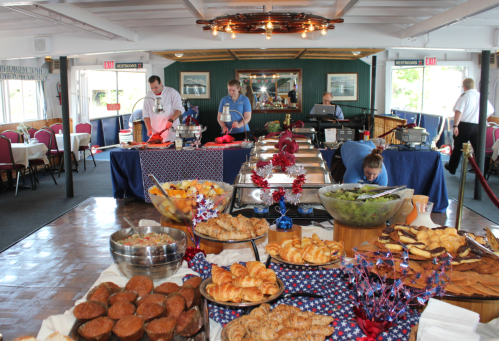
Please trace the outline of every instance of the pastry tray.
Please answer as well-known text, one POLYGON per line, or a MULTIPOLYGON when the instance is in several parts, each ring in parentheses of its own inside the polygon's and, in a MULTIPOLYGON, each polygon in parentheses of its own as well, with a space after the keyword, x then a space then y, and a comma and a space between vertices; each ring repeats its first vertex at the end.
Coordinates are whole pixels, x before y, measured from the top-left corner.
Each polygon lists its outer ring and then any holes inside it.
POLYGON ((237 240, 220 240, 202 233, 193 230, 194 234, 202 239, 214 242, 225 243, 240 243, 249 242, 261 239, 267 236, 268 232, 268 231, 263 234, 259 236, 245 239, 237 240))
MULTIPOLYGON (((203 297, 199 306, 201 314, 203 321, 203 327, 194 335, 190 337, 185 337, 178 335, 174 334, 171 340, 178 341, 210 341, 210 329, 209 318, 208 305, 207 300, 203 297)), ((78 334, 78 328, 83 324, 78 320, 76 320, 69 333, 69 337, 76 341, 86 341, 78 334)), ((108 341, 120 341, 120 339, 112 332, 108 341)), ((138 341, 151 341, 151 340, 145 331, 143 337, 138 341)))
POLYGON ((200 291, 202 296, 206 299, 216 304, 238 308, 242 308, 247 307, 256 306, 261 304, 270 302, 280 297, 283 293, 285 289, 284 283, 281 279, 277 278, 277 282, 279 289, 278 293, 272 296, 264 295, 265 296, 264 300, 255 302, 243 302, 239 303, 231 302, 227 302, 215 301, 213 297, 207 293, 206 288, 208 284, 212 283, 212 277, 209 277, 202 282, 200 286, 200 291))
POLYGON ((337 263, 341 261, 341 258, 336 259, 326 263, 322 263, 318 264, 314 263, 296 263, 284 260, 279 256, 271 256, 272 258, 273 259, 279 262, 285 263, 286 264, 298 266, 313 267, 326 266, 331 265, 337 263))

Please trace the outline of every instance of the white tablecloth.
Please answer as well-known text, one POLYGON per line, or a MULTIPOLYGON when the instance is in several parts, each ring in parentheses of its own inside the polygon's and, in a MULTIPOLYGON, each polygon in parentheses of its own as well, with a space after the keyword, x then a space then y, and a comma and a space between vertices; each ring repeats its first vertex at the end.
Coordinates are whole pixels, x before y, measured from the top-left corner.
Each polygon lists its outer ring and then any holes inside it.
POLYGON ((499 140, 497 140, 492 147, 493 151, 492 158, 493 160, 497 160, 498 156, 499 148, 499 140))
MULTIPOLYGON (((80 160, 80 156, 78 151, 80 146, 85 146, 89 144, 91 135, 87 133, 71 133, 70 136, 71 147, 71 151, 74 152, 77 161, 80 160)), ((59 135, 57 131, 56 134, 57 144, 60 151, 64 151, 64 146, 63 135, 59 135)))
MULTIPOLYGON (((220 266, 227 266, 237 262, 245 262, 255 260, 254 253, 250 243, 232 244, 232 246, 238 249, 226 249, 218 255, 211 254, 207 256, 207 261, 214 263, 220 266)), ((74 307, 63 314, 51 316, 43 321, 42 326, 37 337, 38 340, 43 340, 52 333, 58 331, 66 335, 70 332, 75 320, 72 312, 74 307)), ((104 282, 112 282, 120 286, 124 287, 129 279, 122 275, 114 263, 107 269, 103 271, 98 279, 92 287, 104 282)), ((313 226, 302 226, 302 236, 310 237, 315 233, 322 239, 333 240, 333 230, 327 230, 313 226)), ((187 262, 184 261, 181 268, 175 275, 164 280, 154 281, 155 286, 165 282, 174 282, 182 286, 182 279, 185 275, 190 274, 198 275, 197 273, 187 267, 187 262)), ((220 341, 221 337, 222 325, 210 319, 210 340, 220 341)), ((265 261, 268 255, 264 248, 268 244, 267 237, 258 242, 258 249, 261 261, 265 261)), ((76 305, 85 301, 85 299, 81 299, 76 302, 76 305)), ((322 223, 326 226, 332 226, 327 223, 322 223)), ((142 226, 151 224, 145 224, 141 223, 142 226)))
POLYGON ((46 156, 48 149, 46 145, 42 143, 31 144, 17 143, 11 143, 14 161, 16 164, 23 165, 27 167, 30 159, 43 159, 46 164, 50 163, 49 162, 46 156))

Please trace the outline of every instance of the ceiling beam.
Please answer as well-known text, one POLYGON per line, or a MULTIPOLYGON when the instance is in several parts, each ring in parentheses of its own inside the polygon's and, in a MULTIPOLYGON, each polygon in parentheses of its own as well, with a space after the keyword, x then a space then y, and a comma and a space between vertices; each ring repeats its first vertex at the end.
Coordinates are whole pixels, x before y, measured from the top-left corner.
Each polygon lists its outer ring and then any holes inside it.
POLYGON ((335 2, 328 11, 326 15, 327 18, 331 18, 333 19, 340 18, 346 15, 359 0, 336 0, 335 2))
POLYGON ((212 15, 208 7, 204 1, 205 0, 182 0, 182 2, 191 13, 198 19, 203 20, 207 20, 212 19, 212 15))
POLYGON ((499 7, 499 0, 468 0, 468 1, 436 15, 428 19, 413 25, 405 29, 400 32, 400 38, 403 39, 411 37, 417 37, 449 26, 460 22, 474 16, 492 9, 499 7))
POLYGON ((133 42, 137 41, 137 34, 134 32, 128 29, 118 25, 106 19, 100 17, 86 10, 71 4, 67 4, 45 4, 39 7, 52 11, 94 27, 98 29, 112 34, 133 42))

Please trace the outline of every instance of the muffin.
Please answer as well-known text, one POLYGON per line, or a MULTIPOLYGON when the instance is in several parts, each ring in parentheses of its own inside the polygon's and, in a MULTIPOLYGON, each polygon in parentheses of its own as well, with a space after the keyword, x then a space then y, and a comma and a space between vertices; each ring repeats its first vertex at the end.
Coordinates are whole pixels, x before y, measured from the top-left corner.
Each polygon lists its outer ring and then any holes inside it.
POLYGON ((162 318, 156 319, 143 326, 147 334, 152 341, 168 341, 172 339, 176 323, 176 319, 169 317, 162 318))
POLYGON ((145 303, 159 303, 163 304, 165 302, 166 298, 166 296, 161 294, 149 294, 144 296, 143 296, 136 301, 136 303, 137 307, 138 307, 145 303))
POLYGON ((93 302, 101 303, 107 305, 109 297, 110 297, 110 292, 107 286, 103 284, 100 285, 95 287, 91 289, 91 290, 87 295, 87 300, 93 302))
POLYGON ((136 312, 137 316, 140 316, 144 318, 144 322, 148 322, 156 318, 159 318, 164 316, 166 311, 166 308, 164 304, 152 303, 145 303, 138 307, 136 312))
POLYGON ((168 296, 165 302, 165 304, 167 308, 167 317, 172 317, 176 319, 177 319, 186 308, 186 305, 185 300, 182 295, 181 295, 177 293, 173 293, 168 296))
POLYGON ((133 291, 137 292, 139 298, 140 297, 150 293, 153 289, 154 286, 152 280, 147 277, 143 276, 134 276, 127 282, 126 286, 126 290, 133 291))
POLYGON ((73 313, 76 319, 83 323, 87 322, 98 317, 102 316, 106 314, 106 308, 101 304, 93 302, 84 302, 77 305, 74 309, 73 313))
POLYGON ((187 286, 191 286, 196 289, 198 288, 203 281, 202 277, 194 276, 185 281, 182 286, 184 287, 187 286))
POLYGON ((108 288, 111 294, 113 294, 117 292, 121 291, 122 288, 116 284, 112 282, 104 282, 103 284, 108 288))
POLYGON ((135 306, 131 303, 123 301, 118 301, 108 309, 107 313, 108 317, 115 321, 116 321, 126 316, 134 314, 136 310, 135 306))
POLYGON ((136 301, 137 297, 138 296, 136 292, 124 290, 110 296, 109 300, 108 301, 109 305, 113 305, 119 301, 125 301, 130 303, 134 303, 136 301))
POLYGON ((166 295, 167 296, 172 293, 177 292, 180 290, 180 286, 179 286, 175 283, 169 282, 165 282, 167 283, 164 283, 154 289, 154 293, 166 295))
POLYGON ((78 328, 78 332, 82 338, 83 338, 87 341, 104 341, 108 340, 111 335, 111 333, 114 323, 110 318, 106 317, 99 317, 82 325, 78 328))
POLYGON ((133 315, 128 316, 124 317, 117 322, 112 329, 112 330, 121 341, 137 341, 141 339, 144 333, 143 326, 143 318, 139 316, 133 315))
POLYGON ((186 308, 189 309, 194 306, 197 306, 199 303, 200 295, 199 290, 194 289, 192 286, 183 286, 178 293, 179 294, 184 298, 186 304, 186 308))
POLYGON ((202 328, 203 324, 202 318, 198 306, 191 309, 182 313, 177 321, 175 329, 175 334, 187 337, 193 336, 195 334, 202 328))

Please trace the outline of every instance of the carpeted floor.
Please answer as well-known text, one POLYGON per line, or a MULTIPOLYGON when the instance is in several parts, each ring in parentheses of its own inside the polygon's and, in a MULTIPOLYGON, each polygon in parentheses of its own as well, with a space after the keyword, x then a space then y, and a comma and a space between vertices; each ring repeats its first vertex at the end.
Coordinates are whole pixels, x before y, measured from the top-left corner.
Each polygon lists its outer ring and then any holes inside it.
MULTIPOLYGON (((491 201, 485 192, 486 191, 482 191, 482 200, 473 200, 474 194, 475 173, 467 173, 464 200, 464 205, 474 211, 480 214, 490 220, 498 224, 499 224, 499 210, 491 201)), ((459 165, 455 175, 451 175, 447 170, 444 170, 448 195, 449 199, 453 199, 458 200, 460 181, 461 168, 459 165)), ((499 197, 499 176, 496 174, 492 174, 489 178, 488 183, 495 195, 499 197)), ((448 156, 443 156, 442 158, 444 163, 448 161, 448 156)), ((467 169, 471 169, 470 165, 467 169)))
MULTIPOLYGON (((62 173, 60 179, 54 174, 59 185, 55 185, 49 173, 45 172, 45 177, 38 173, 40 183, 36 185, 38 190, 20 189, 17 198, 14 190, 0 192, 0 210, 1 214, 0 225, 0 252, 61 215, 90 197, 112 197, 112 188, 110 174, 110 165, 108 161, 96 161, 98 167, 94 167, 92 160, 87 160, 87 170, 83 172, 83 159, 79 163, 79 173, 73 172, 74 198, 66 198, 65 173, 62 173)), ((26 181, 29 186, 29 176, 25 176, 26 181)))

